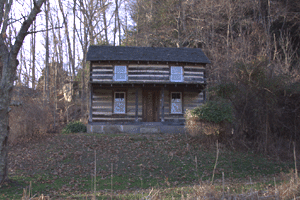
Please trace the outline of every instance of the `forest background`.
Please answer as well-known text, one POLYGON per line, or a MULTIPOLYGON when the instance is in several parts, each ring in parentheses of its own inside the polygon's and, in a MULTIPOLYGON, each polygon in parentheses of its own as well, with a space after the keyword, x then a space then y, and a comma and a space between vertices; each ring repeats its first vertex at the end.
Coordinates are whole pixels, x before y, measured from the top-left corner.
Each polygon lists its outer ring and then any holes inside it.
MULTIPOLYGON (((84 0, 64 1, 58 0, 57 2, 47 1, 30 29, 30 34, 21 49, 18 56, 19 62, 13 95, 13 101, 22 102, 23 106, 14 107, 10 114, 10 123, 11 131, 10 142, 14 143, 19 138, 25 138, 47 132, 56 132, 68 122, 74 120, 87 121, 87 110, 89 65, 86 61, 86 53, 90 45, 110 45, 133 46, 201 48, 212 62, 207 67, 207 93, 210 100, 224 100, 233 106, 235 118, 233 123, 234 133, 227 141, 230 146, 238 141, 244 148, 279 155, 284 150, 291 149, 293 141, 299 141, 300 111, 299 57, 300 29, 300 2, 287 0, 161 0, 84 0), (71 88, 71 99, 65 100, 62 95, 67 87, 71 88), (41 37, 42 45, 36 45, 41 37)), ((18 23, 23 22, 26 15, 26 8, 22 17, 17 19, 15 15, 11 15, 7 36, 9 41, 14 41, 17 33, 18 23)), ((32 2, 16 3, 30 9, 32 2)))
POLYGON ((58 133, 68 122, 78 120, 87 123, 87 112, 89 65, 86 61, 86 53, 90 45, 112 45, 135 46, 201 48, 212 62, 207 67, 207 84, 206 93, 209 101, 224 102, 232 106, 234 115, 231 134, 218 137, 222 144, 235 149, 243 149, 267 154, 280 158, 292 158, 300 148, 294 144, 299 144, 300 106, 299 58, 300 52, 299 45, 300 1, 280 0, 152 0, 137 0, 133 1, 117 0, 84 0, 62 1, 37 0, 32 2, 24 1, 2 0, 0 4, 0 25, 1 29, 0 46, 1 65, 0 70, 0 182, 3 183, 7 175, 7 158, 8 146, 50 133, 58 133), (42 36, 43 45, 36 45, 42 36), (25 36, 29 40, 23 44, 25 36))

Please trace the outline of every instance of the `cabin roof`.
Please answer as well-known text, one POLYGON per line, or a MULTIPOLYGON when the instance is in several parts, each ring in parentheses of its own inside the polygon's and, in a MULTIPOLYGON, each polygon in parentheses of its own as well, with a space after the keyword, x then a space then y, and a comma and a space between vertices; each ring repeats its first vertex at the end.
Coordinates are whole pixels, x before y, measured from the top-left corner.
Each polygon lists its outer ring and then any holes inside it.
POLYGON ((169 62, 177 62, 196 63, 200 63, 204 64, 211 63, 207 57, 200 48, 175 48, 153 47, 135 47, 113 46, 104 46, 90 45, 87 55, 87 61, 146 61, 169 62))

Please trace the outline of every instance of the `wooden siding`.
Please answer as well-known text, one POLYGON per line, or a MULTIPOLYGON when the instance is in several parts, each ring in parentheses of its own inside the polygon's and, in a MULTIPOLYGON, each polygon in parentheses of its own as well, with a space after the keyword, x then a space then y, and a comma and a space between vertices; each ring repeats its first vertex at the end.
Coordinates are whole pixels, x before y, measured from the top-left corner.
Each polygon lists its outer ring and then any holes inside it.
POLYGON ((170 74, 169 66, 167 65, 129 65, 128 68, 128 81, 131 82, 142 82, 140 81, 147 82, 169 82, 169 72, 170 74))
MULTIPOLYGON (((114 114, 113 111, 113 88, 111 89, 102 89, 98 88, 93 90, 92 99, 92 120, 95 122, 116 121, 134 121, 135 119, 135 100, 136 98, 135 93, 136 89, 134 88, 128 88, 127 92, 126 93, 126 113, 124 114, 114 114)), ((142 114, 142 91, 143 90, 139 89, 138 94, 138 117, 141 122, 142 114)))
POLYGON ((193 92, 184 92, 184 100, 183 104, 184 112, 187 110, 190 110, 198 106, 202 105, 204 101, 204 97, 203 92, 199 93, 193 92))
POLYGON ((92 64, 90 75, 90 81, 97 82, 112 81, 113 79, 113 66, 111 65, 106 65, 92 64))
MULTIPOLYGON (((92 109, 92 122, 99 122, 116 123, 120 122, 124 123, 129 122, 135 122, 136 112, 136 87, 129 87, 121 91, 126 91, 126 114, 113 114, 113 92, 118 91, 115 87, 109 88, 104 88, 94 87, 93 90, 91 102, 92 109)), ((177 123, 181 124, 184 123, 184 113, 188 108, 189 110, 201 105, 204 101, 204 97, 203 92, 186 91, 184 87, 176 89, 172 88, 164 87, 164 121, 167 123, 177 123), (182 102, 183 114, 170 114, 170 98, 171 92, 178 92, 182 92, 182 102)), ((138 89, 138 120, 142 123, 143 105, 143 86, 138 89)), ((157 86, 156 90, 158 91, 159 95, 158 94, 161 103, 161 96, 162 88, 157 86)), ((161 113, 161 109, 159 109, 159 117, 158 121, 160 122, 162 117, 161 113)))
POLYGON ((185 66, 184 69, 184 82, 195 82, 204 83, 204 75, 205 69, 203 67, 195 66, 185 66))
MULTIPOLYGON (((175 83, 170 81, 170 66, 177 66, 172 64, 166 65, 159 65, 151 64, 153 65, 139 64, 122 64, 119 63, 115 65, 126 65, 128 68, 128 81, 123 82, 130 83, 175 83)), ((92 63, 91 67, 90 78, 90 82, 99 82, 99 83, 103 82, 107 83, 108 82, 114 83, 113 78, 113 68, 114 64, 109 65, 96 63, 92 63)), ((184 75, 184 79, 183 83, 198 83, 200 84, 205 83, 205 68, 202 66, 183 66, 184 75)))

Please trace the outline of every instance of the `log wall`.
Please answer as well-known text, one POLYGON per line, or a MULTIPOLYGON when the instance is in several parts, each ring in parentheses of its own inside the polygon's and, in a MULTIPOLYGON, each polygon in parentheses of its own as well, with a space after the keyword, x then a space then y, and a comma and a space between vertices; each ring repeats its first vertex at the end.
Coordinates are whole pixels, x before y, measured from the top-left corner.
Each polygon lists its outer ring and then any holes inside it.
MULTIPOLYGON (((176 66, 171 64, 167 65, 133 64, 125 64, 120 63, 115 65, 126 65, 128 68, 128 79, 127 83, 170 83, 170 66, 176 66)), ((92 63, 91 67, 90 82, 113 82, 113 69, 114 64, 106 65, 107 64, 92 63)), ((184 79, 183 83, 198 83, 200 84, 205 83, 205 70, 204 66, 199 65, 195 66, 183 65, 184 79)))
MULTIPOLYGON (((112 87, 113 88, 100 88, 102 87, 93 88, 93 92, 91 96, 92 100, 91 105, 92 109, 92 117, 91 115, 92 122, 96 122, 119 123, 134 123, 136 119, 136 90, 138 89, 138 121, 142 123, 142 105, 143 99, 142 95, 143 87, 138 87, 140 88, 132 87, 124 88, 120 89, 112 87), (116 91, 125 92, 126 96, 126 114, 113 114, 113 98, 114 92, 118 92, 116 91)), ((173 88, 164 87, 164 122, 169 123, 184 124, 184 112, 188 109, 192 109, 202 104, 204 100, 204 97, 203 93, 188 91, 181 89, 176 90, 173 88), (182 104, 183 114, 171 114, 171 108, 170 110, 171 101, 170 96, 172 92, 182 92, 182 104)), ((159 122, 162 118, 161 109, 159 109, 159 122)), ((157 90, 159 90, 159 96, 161 100, 161 87, 157 87, 157 90)))
MULTIPOLYGON (((95 122, 111 122, 116 121, 128 122, 132 121, 132 123, 135 119, 135 101, 136 97, 135 95, 136 89, 134 88, 129 88, 125 90, 111 89, 106 89, 96 88, 98 89, 93 89, 92 100, 92 121, 95 122), (119 92, 117 91, 124 92, 125 92, 126 104, 126 113, 124 114, 114 114, 113 111, 113 98, 114 92, 119 92)), ((138 117, 140 121, 142 117, 142 91, 143 90, 139 89, 138 94, 138 117)))

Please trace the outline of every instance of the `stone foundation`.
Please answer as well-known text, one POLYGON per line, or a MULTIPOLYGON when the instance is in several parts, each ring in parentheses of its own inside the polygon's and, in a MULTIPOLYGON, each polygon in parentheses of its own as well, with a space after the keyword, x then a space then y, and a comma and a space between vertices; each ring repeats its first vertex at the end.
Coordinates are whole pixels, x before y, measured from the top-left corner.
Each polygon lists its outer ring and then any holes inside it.
POLYGON ((92 124, 88 124, 87 128, 87 132, 90 133, 95 133, 114 134, 120 133, 139 134, 184 134, 186 130, 185 129, 183 125, 164 125, 156 123, 152 123, 154 124, 130 125, 110 125, 92 124))

